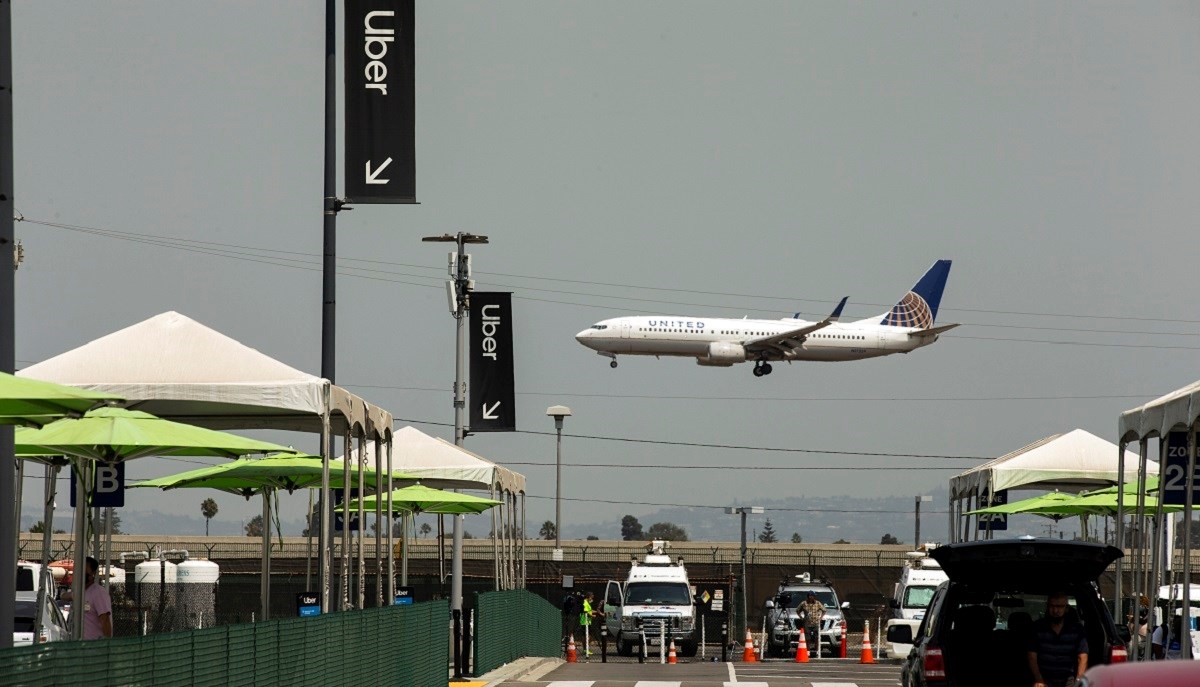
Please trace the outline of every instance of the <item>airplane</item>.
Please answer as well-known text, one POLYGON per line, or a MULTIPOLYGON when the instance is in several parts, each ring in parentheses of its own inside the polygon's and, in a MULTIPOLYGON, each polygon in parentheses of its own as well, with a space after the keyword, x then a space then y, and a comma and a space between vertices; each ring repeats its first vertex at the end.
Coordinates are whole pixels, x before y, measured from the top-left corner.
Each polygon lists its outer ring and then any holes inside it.
POLYGON ((829 316, 817 322, 802 321, 798 312, 791 318, 768 320, 665 316, 633 316, 603 320, 578 333, 575 338, 583 345, 612 360, 609 366, 617 368, 617 355, 638 355, 694 357, 700 366, 729 367, 737 363, 754 361, 753 375, 760 377, 772 373, 771 361, 851 361, 909 352, 935 342, 942 333, 954 328, 957 324, 934 325, 938 309, 951 266, 951 260, 938 260, 897 304, 881 315, 851 322, 841 322, 840 317, 847 298, 843 298, 829 316))

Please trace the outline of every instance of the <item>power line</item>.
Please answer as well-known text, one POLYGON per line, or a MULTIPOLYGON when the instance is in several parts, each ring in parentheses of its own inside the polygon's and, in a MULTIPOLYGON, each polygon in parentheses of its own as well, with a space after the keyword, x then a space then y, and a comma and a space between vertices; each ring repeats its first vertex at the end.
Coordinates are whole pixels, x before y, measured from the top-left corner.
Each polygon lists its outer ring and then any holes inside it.
MULTIPOLYGON (((620 394, 530 391, 515 393, 520 396, 579 398, 667 400, 678 401, 748 401, 769 403, 790 402, 956 402, 1029 401, 1098 400, 1133 399, 1152 399, 1160 397, 1162 393, 1101 395, 1012 396, 960 397, 895 397, 891 396, 833 397, 766 397, 760 396, 740 397, 620 394)), ((437 387, 358 384, 351 382, 342 385, 348 388, 367 389, 381 389, 447 393, 445 388, 437 387)))
MULTIPOLYGON (((231 257, 280 266, 308 268, 293 264, 312 265, 312 269, 320 270, 319 255, 309 253, 123 231, 18 217, 18 221, 105 237, 225 257, 231 257), (298 256, 304 259, 274 258, 271 253, 286 256, 298 256), (256 252, 240 253, 229 249, 256 252), (273 262, 265 257, 284 262, 273 262)), ((475 274, 511 278, 652 291, 793 302, 832 303, 835 299, 819 299, 674 288, 492 272, 479 271, 475 274)), ((1043 317, 1140 321, 1200 324, 1200 320, 1177 318, 1155 318, 1127 315, 1105 315, 946 307, 942 311, 1043 317)), ((610 299, 717 308, 738 309, 732 306, 723 306, 674 302, 622 296, 582 293, 530 287, 513 287, 531 290, 610 299)), ((1086 332, 1190 336, 1194 333, 1182 333, 1097 330, 1027 326, 974 324, 970 325, 1086 332)), ((340 257, 338 261, 377 264, 441 272, 441 268, 389 261, 340 257)), ((864 303, 859 305, 888 308, 894 304, 864 303)), ((391 274, 395 272, 350 267, 355 270, 391 274)), ((440 276, 402 275, 410 277, 441 280, 440 276)), ((548 301, 586 307, 605 307, 588 304, 548 301)), ((432 285, 396 282, 441 289, 441 284, 432 285)))
MULTIPOLYGON (((678 446, 693 448, 712 448, 732 450, 747 450, 751 451, 875 457, 890 457, 945 459, 982 461, 992 460, 994 456, 955 455, 850 451, 796 448, 762 447, 743 445, 641 439, 564 433, 563 438, 587 439, 653 445, 678 446)), ((439 426, 451 426, 446 423, 433 422, 406 418, 394 418, 394 422, 439 426)), ((557 433, 528 430, 517 430, 513 433, 546 436, 557 436, 557 433)))
MULTIPOLYGON (((728 507, 728 504, 716 506, 712 505, 642 502, 638 501, 622 501, 602 499, 570 498, 561 498, 565 501, 608 504, 613 505, 632 505, 723 510, 728 507)), ((870 514, 896 514, 909 515, 913 514, 913 510, 875 510, 820 508, 798 508, 772 507, 765 510, 773 512, 845 513, 870 514)), ((526 498, 533 499, 554 500, 554 496, 541 496, 527 495, 526 498)), ((946 514, 950 511, 942 510, 923 510, 922 513, 931 513, 946 514)))

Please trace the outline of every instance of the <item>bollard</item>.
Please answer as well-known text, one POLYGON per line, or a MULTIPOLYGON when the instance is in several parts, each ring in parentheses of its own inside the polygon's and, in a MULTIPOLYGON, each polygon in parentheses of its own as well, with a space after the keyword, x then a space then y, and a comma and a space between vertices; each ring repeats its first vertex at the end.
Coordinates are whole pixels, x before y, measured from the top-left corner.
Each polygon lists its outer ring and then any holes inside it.
POLYGON ((666 639, 665 622, 664 623, 660 623, 659 650, 660 665, 665 665, 666 661, 666 650, 665 643, 666 639))
POLYGON ((461 610, 456 609, 452 611, 452 625, 453 633, 452 637, 453 653, 453 679, 458 680, 462 680, 460 648, 461 626, 461 610))
POLYGON ((602 663, 607 663, 607 626, 602 624, 600 631, 600 641, 601 657, 602 663))
POLYGON ((700 650, 701 662, 706 661, 706 642, 705 623, 705 619, 703 615, 701 615, 700 620, 701 639, 700 640, 700 650))
POLYGON ((640 639, 640 643, 638 651, 638 660, 639 664, 643 664, 647 655, 646 646, 646 638, 644 628, 639 630, 640 639))

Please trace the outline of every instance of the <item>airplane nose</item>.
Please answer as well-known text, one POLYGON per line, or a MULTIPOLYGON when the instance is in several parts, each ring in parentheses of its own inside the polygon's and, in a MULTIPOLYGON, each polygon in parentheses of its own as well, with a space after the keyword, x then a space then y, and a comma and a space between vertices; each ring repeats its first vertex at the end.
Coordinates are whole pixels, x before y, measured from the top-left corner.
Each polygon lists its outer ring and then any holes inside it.
POLYGON ((590 340, 591 329, 586 329, 575 335, 575 339, 581 344, 590 347, 590 340))

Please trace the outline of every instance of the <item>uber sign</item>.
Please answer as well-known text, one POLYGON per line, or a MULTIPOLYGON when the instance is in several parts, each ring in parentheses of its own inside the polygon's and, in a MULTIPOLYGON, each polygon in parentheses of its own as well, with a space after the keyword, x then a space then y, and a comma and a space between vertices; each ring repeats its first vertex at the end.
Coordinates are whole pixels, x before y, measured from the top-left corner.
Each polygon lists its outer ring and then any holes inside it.
MULTIPOLYGON (((981 514, 977 516, 978 528, 979 531, 1002 531, 1007 530, 1007 514, 981 514)), ((987 507, 1003 505, 1008 503, 1008 497, 1007 490, 1001 490, 992 494, 987 507)))
MULTIPOLYGON (((113 463, 107 463, 97 462, 94 478, 93 496, 89 505, 93 507, 124 507, 124 497, 125 466, 123 462, 113 463)), ((70 506, 75 507, 77 502, 77 479, 71 478, 70 506)))
POLYGON ((515 431, 515 401, 513 351, 511 320, 511 293, 491 292, 471 292, 470 299, 470 407, 469 423, 471 432, 515 431))
POLYGON ((348 201, 356 203, 415 203, 415 83, 414 0, 345 0, 344 80, 345 116, 345 191, 348 201))

